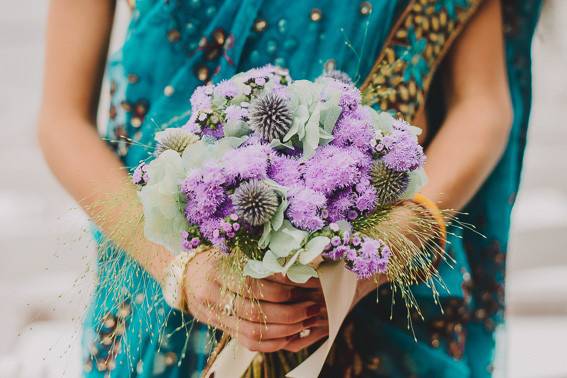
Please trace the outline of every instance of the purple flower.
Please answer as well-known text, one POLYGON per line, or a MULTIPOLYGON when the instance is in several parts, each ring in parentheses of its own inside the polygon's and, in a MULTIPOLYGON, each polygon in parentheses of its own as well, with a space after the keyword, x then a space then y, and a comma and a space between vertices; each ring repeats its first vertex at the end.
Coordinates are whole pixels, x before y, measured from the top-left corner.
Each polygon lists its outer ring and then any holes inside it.
POLYGON ((348 115, 344 117, 341 117, 333 131, 333 140, 331 144, 341 147, 353 146, 363 151, 370 151, 372 147, 371 143, 374 138, 375 134, 372 124, 363 118, 352 115, 348 115))
POLYGON ((229 105, 225 110, 226 121, 229 123, 232 123, 247 119, 248 114, 248 109, 237 105, 229 105))
POLYGON ((223 137, 224 137, 224 129, 223 125, 219 123, 214 127, 208 127, 202 128, 201 133, 202 131, 202 135, 211 137, 215 139, 219 139, 223 137))
POLYGON ((186 203, 185 214, 189 222, 197 225, 201 225, 203 221, 213 217, 219 210, 227 205, 228 197, 222 185, 225 183, 225 178, 221 168, 212 166, 192 173, 188 178, 184 180, 181 186, 181 192, 185 195, 187 204, 186 203))
POLYGON ((365 165, 370 163, 365 161, 366 157, 359 151, 352 149, 345 149, 331 145, 327 145, 317 149, 314 156, 305 164, 305 183, 307 187, 328 194, 332 193, 333 191, 351 186, 359 180, 361 175, 361 168, 365 165))
POLYGON ((340 106, 344 114, 355 112, 361 103, 361 94, 359 90, 353 85, 349 83, 339 80, 335 78, 331 78, 325 82, 332 88, 339 90, 340 92, 339 106, 340 106))
POLYGON ((423 165, 425 158, 422 147, 418 143, 415 137, 408 131, 394 130, 391 135, 386 136, 381 140, 387 151, 383 158, 384 164, 389 168, 395 171, 402 172, 406 172, 414 170, 423 165))
POLYGON ((149 180, 149 176, 147 170, 147 165, 145 162, 141 162, 135 169, 132 175, 132 182, 136 185, 144 186, 149 180))
POLYGON ((355 220, 358 216, 358 212, 356 210, 352 209, 350 209, 347 213, 347 219, 350 221, 355 220))
POLYGON ((286 213, 288 218, 293 225, 301 229, 311 231, 315 231, 322 228, 324 225, 324 221, 320 215, 320 210, 326 205, 326 199, 324 195, 308 188, 296 187, 291 189, 288 195, 289 205, 286 213))
POLYGON ((271 149, 267 145, 253 144, 247 146, 241 147, 237 149, 229 151, 223 157, 222 163, 227 180, 234 183, 238 180, 256 179, 259 180, 267 178, 268 158, 271 149))
POLYGON ((336 247, 340 245, 341 243, 341 238, 339 236, 335 236, 331 238, 331 245, 334 247, 336 247))
POLYGON ((194 134, 199 135, 201 134, 201 127, 197 122, 197 113, 192 113, 191 116, 187 122, 182 128, 189 132, 190 132, 194 134))
POLYGON ((209 109, 212 107, 212 103, 211 96, 213 92, 213 88, 212 85, 203 85, 205 86, 200 86, 196 88, 192 95, 190 101, 193 114, 203 110, 209 109))
POLYGON ((376 190, 373 186, 368 179, 364 179, 359 183, 357 184, 355 190, 356 191, 355 198, 355 206, 357 210, 363 213, 374 210, 376 206, 377 200, 377 195, 376 190))
POLYGON ((359 279, 367 279, 372 277, 378 273, 384 273, 387 269, 387 264, 391 253, 389 249, 382 241, 366 237, 363 240, 359 250, 354 254, 350 254, 345 257, 347 260, 347 267, 355 273, 359 279))
POLYGON ((223 97, 229 99, 231 99, 235 97, 239 94, 239 90, 237 84, 230 80, 223 80, 215 86, 214 91, 214 95, 216 96, 223 97))
POLYGON ((349 247, 344 245, 340 245, 328 251, 323 254, 324 257, 329 259, 335 261, 342 259, 356 252, 349 247))
POLYGON ((299 185, 302 181, 301 177, 302 173, 302 168, 301 164, 298 160, 277 154, 272 154, 270 161, 270 165, 268 171, 268 177, 275 181, 279 184, 285 186, 292 186, 299 185))
POLYGON ((201 242, 199 238, 195 237, 193 237, 190 242, 192 247, 193 248, 197 248, 200 244, 201 242))
POLYGON ((346 189, 337 191, 329 198, 328 202, 327 209, 329 213, 328 218, 329 221, 334 222, 346 219, 348 210, 354 206, 354 202, 355 198, 351 187, 346 189))
POLYGON ((360 245, 362 240, 361 241, 360 235, 356 234, 355 234, 352 239, 352 245, 357 246, 359 246, 360 245))

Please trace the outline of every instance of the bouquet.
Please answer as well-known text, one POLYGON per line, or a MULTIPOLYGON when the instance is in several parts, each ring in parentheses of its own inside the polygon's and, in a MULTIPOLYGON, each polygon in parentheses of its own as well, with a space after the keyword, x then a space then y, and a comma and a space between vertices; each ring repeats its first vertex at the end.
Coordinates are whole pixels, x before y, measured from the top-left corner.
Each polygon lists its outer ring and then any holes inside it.
POLYGON ((153 161, 139 163, 132 176, 143 206, 146 237, 176 253, 212 247, 227 261, 232 273, 240 277, 263 278, 279 272, 298 284, 316 276, 321 279, 330 318, 330 344, 348 311, 347 300, 334 301, 327 295, 330 290, 345 290, 352 297, 357 279, 368 279, 382 273, 401 291, 409 306, 413 305, 408 286, 423 280, 433 280, 436 276, 434 261, 443 256, 443 249, 434 242, 441 229, 437 220, 412 200, 426 180, 423 168, 425 156, 417 138, 420 130, 386 112, 380 112, 362 103, 361 94, 347 75, 332 71, 313 81, 293 80, 284 68, 266 66, 241 73, 223 82, 197 87, 191 98, 191 117, 183 127, 165 129, 155 134, 156 147, 153 161), (393 210, 404 200, 416 209, 414 223, 401 227, 392 216, 393 210))

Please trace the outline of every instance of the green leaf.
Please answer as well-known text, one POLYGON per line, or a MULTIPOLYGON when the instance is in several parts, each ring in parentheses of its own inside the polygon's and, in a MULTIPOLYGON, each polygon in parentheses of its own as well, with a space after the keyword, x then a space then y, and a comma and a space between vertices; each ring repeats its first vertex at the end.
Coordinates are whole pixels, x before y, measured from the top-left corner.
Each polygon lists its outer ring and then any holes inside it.
POLYGON ((271 233, 271 239, 269 245, 270 250, 280 257, 287 257, 291 252, 300 248, 304 239, 308 234, 307 232, 297 229, 288 221, 284 220, 282 227, 277 231, 271 233))
POLYGON ((284 267, 279 263, 278 258, 273 252, 269 251, 267 251, 264 256, 263 261, 263 263, 264 269, 268 270, 274 273, 284 273, 285 271, 284 267))
POLYGON ((323 236, 317 236, 310 240, 305 246, 299 257, 299 262, 304 265, 306 265, 310 263, 323 252, 324 248, 330 243, 330 238, 323 236))
POLYGON ((310 158, 314 153, 319 144, 319 130, 320 113, 319 111, 320 107, 320 103, 318 103, 312 113, 305 127, 305 137, 303 141, 303 158, 306 159, 310 158))
POLYGON ((341 109, 338 103, 340 94, 333 92, 329 99, 324 103, 321 109, 321 117, 320 122, 323 128, 328 134, 332 134, 334 128, 339 117, 341 113, 341 109))
POLYGON ((308 265, 303 265, 297 264, 290 267, 287 272, 287 277, 292 281, 296 283, 304 283, 308 281, 311 277, 317 277, 317 273, 315 269, 308 265))
POLYGON ((280 203, 276 211, 271 220, 271 226, 274 231, 278 231, 281 227, 283 223, 285 211, 288 207, 287 192, 287 188, 278 184, 279 183, 269 179, 263 180, 263 182, 276 192, 280 198, 280 203))
POLYGON ((245 122, 241 121, 237 121, 235 122, 227 122, 224 126, 224 133, 225 137, 241 137, 247 135, 251 132, 251 130, 245 122))
POLYGON ((289 150, 293 150, 294 148, 292 143, 290 142, 292 141, 287 141, 286 143, 282 143, 280 140, 276 139, 275 139, 271 141, 270 146, 271 147, 277 150, 282 150, 286 149, 289 150))
POLYGON ((258 247, 261 249, 265 249, 269 244, 271 239, 272 229, 271 224, 267 222, 264 226, 262 234, 258 242, 258 247))
POLYGON ((255 260, 249 260, 246 264, 244 268, 243 273, 245 276, 249 276, 253 278, 260 279, 270 276, 273 273, 264 266, 263 262, 255 260))
POLYGON ((282 198, 282 199, 276 211, 271 220, 271 225, 273 229, 273 230, 278 231, 281 227, 283 224, 284 218, 284 214, 288 206, 288 202, 287 198, 282 198))

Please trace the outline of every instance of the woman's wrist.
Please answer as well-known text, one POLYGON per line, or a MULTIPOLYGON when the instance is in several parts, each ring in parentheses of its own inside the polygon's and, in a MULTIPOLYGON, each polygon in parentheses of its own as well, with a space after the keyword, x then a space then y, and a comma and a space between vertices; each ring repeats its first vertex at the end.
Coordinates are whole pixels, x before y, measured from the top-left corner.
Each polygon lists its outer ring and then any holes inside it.
POLYGON ((187 311, 187 300, 185 292, 185 278, 188 265, 198 252, 194 251, 191 251, 189 252, 183 252, 172 258, 169 264, 165 269, 161 283, 162 291, 164 299, 170 307, 183 311, 187 311))

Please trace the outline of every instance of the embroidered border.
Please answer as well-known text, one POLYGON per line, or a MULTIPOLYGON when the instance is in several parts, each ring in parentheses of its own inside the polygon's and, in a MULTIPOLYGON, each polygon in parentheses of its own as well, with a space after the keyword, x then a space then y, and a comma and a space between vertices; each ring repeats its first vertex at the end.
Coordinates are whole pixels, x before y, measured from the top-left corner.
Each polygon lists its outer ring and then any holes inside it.
POLYGON ((361 87, 365 103, 371 105, 378 104, 383 111, 394 111, 402 114, 407 121, 412 122, 424 102, 434 74, 438 66, 455 40, 471 17, 478 9, 483 0, 414 0, 409 3, 393 28, 385 43, 381 53, 361 87))

